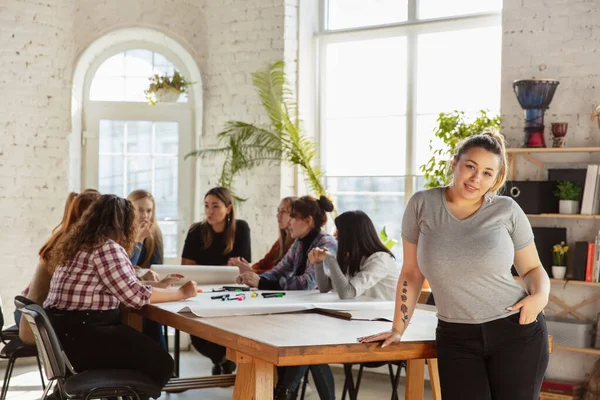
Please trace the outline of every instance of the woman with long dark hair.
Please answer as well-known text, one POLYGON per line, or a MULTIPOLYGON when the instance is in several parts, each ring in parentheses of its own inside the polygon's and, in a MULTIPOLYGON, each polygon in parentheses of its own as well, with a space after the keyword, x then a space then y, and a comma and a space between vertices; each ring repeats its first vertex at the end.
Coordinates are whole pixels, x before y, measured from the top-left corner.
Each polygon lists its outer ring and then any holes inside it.
MULTIPOLYGON (((211 188, 205 195, 204 202, 205 219, 201 222, 193 224, 188 232, 182 252, 182 265, 191 265, 225 266, 233 258, 241 258, 251 261, 251 244, 250 229, 245 220, 236 219, 233 197, 228 189, 221 187, 211 188)), ((192 336, 191 341, 194 348, 201 354, 211 359, 213 363, 212 375, 231 374, 237 366, 231 361, 226 359, 226 348, 196 336, 192 336)))
POLYGON ((363 295, 391 301, 395 300, 398 272, 393 254, 382 243, 370 218, 362 211, 348 211, 338 216, 335 220, 338 241, 337 256, 332 255, 326 249, 314 248, 308 258, 315 264, 318 287, 322 293, 335 289, 341 299, 348 299, 363 295), (323 263, 327 259, 329 270, 329 277, 325 272, 323 263))

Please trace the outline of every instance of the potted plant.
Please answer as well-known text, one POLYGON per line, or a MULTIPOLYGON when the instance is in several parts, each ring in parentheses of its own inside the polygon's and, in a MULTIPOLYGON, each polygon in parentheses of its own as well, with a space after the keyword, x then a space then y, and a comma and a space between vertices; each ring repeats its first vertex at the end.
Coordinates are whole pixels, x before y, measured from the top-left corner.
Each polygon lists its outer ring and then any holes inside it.
POLYGON ((563 279, 565 276, 567 267, 566 266, 566 256, 569 248, 563 240, 560 243, 553 246, 553 259, 552 274, 555 279, 563 279))
POLYGON ((182 93, 186 93, 189 89, 191 82, 187 81, 176 69, 172 77, 166 74, 161 76, 156 74, 149 78, 150 84, 148 89, 144 91, 147 99, 150 105, 155 105, 159 102, 177 102, 177 101, 182 93))
POLYGON ((450 170, 452 162, 452 158, 456 151, 459 144, 465 139, 473 135, 482 133, 487 129, 492 129, 499 130, 500 126, 500 116, 488 117, 486 110, 480 110, 478 115, 471 123, 463 111, 454 111, 450 113, 440 113, 437 120, 438 125, 434 130, 434 135, 444 143, 445 147, 441 149, 434 150, 432 143, 434 141, 430 141, 430 149, 433 154, 427 163, 421 166, 420 169, 424 174, 426 181, 426 187, 430 188, 448 185, 450 182, 450 170))
POLYGON ((555 190, 554 195, 560 199, 559 204, 559 213, 564 214, 579 214, 579 201, 581 197, 582 190, 579 185, 573 182, 569 181, 559 181, 555 190))
MULTIPOLYGON (((228 121, 223 131, 217 134, 217 147, 191 151, 186 157, 198 157, 203 159, 219 156, 224 157, 218 185, 231 189, 234 194, 233 185, 236 177, 240 174, 260 165, 278 165, 283 163, 297 167, 301 170, 308 188, 318 195, 327 195, 323 182, 324 173, 315 162, 317 151, 316 141, 305 134, 296 104, 294 100, 295 96, 285 72, 285 66, 282 61, 278 61, 252 74, 252 82, 265 109, 268 123, 260 124, 241 121, 228 121)), ((237 200, 244 200, 233 194, 237 200)))

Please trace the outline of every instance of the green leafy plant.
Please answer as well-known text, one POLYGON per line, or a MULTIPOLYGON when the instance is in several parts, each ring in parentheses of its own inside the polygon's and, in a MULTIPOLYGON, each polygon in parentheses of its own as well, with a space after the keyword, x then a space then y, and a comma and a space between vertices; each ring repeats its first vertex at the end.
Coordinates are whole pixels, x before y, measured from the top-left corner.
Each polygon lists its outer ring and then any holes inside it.
POLYGON ((156 93, 160 90, 168 90, 180 95, 180 94, 188 92, 191 82, 187 81, 176 69, 173 76, 155 74, 149 78, 150 84, 147 90, 143 91, 150 105, 156 105, 157 103, 156 93))
POLYGON ((304 135, 293 92, 290 88, 284 69, 284 63, 280 61, 252 74, 252 82, 271 123, 265 126, 239 121, 228 121, 225 125, 225 129, 217 135, 218 147, 191 151, 186 157, 210 158, 217 156, 225 157, 218 184, 235 192, 232 187, 236 176, 257 166, 266 164, 277 165, 283 162, 299 167, 302 171, 308 187, 317 195, 325 195, 326 191, 323 185, 323 171, 313 163, 318 150, 315 141, 304 135))
POLYGON ((421 166, 420 169, 424 174, 426 181, 426 187, 429 188, 444 186, 450 183, 450 173, 452 158, 455 153, 460 142, 473 135, 482 133, 487 129, 500 129, 500 116, 489 117, 486 110, 480 110, 476 118, 470 123, 465 113, 461 111, 454 111, 450 113, 440 113, 437 120, 438 124, 434 131, 435 137, 444 143, 444 148, 434 150, 433 139, 430 143, 430 150, 433 154, 427 163, 421 166))
POLYGON ((390 250, 396 245, 398 244, 398 240, 394 239, 388 237, 386 230, 386 229, 385 225, 381 231, 380 230, 379 236, 382 242, 387 249, 390 250))
POLYGON ((573 182, 564 180, 558 182, 556 189, 553 194, 561 200, 568 200, 577 201, 581 199, 582 190, 580 186, 573 182))

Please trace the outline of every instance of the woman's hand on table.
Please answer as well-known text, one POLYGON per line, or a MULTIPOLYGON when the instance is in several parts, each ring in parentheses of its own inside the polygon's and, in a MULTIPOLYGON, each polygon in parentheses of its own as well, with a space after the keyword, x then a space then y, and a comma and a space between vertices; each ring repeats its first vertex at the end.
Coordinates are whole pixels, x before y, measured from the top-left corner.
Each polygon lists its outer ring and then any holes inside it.
POLYGON ((382 348, 386 347, 391 344, 397 342, 401 341, 402 334, 394 329, 393 330, 376 334, 370 336, 362 337, 358 338, 358 341, 362 343, 380 342, 383 341, 382 348))
POLYGON ((259 282, 260 278, 256 273, 252 272, 245 272, 243 273, 237 277, 236 282, 239 284, 245 284, 251 287, 258 287, 259 282))
POLYGON ((182 295, 182 299, 192 298, 193 297, 197 296, 197 283, 194 281, 188 281, 178 289, 181 293, 182 295))

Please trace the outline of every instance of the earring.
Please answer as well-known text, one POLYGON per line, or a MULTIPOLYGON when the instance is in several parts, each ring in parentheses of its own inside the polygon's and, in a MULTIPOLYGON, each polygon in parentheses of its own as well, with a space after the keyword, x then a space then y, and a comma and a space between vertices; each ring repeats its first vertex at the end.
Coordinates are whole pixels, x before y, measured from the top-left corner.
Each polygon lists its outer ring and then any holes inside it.
POLYGON ((227 214, 227 221, 228 223, 231 222, 231 214, 227 214))

